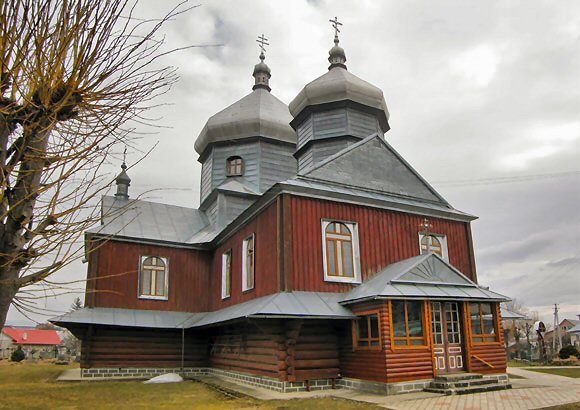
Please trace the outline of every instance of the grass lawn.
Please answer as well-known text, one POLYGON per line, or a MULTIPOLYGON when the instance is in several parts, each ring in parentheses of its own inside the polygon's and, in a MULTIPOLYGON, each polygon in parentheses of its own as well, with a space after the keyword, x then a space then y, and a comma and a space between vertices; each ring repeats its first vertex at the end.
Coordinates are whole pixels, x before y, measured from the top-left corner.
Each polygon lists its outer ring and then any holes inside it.
POLYGON ((106 382, 55 382, 56 377, 68 367, 49 364, 13 363, 0 360, 0 409, 118 409, 178 409, 182 408, 215 409, 342 409, 375 409, 375 406, 352 401, 329 398, 270 401, 261 401, 249 398, 240 398, 230 399, 208 388, 202 384, 190 381, 172 384, 146 385, 138 381, 106 382))
POLYGON ((531 371, 551 374, 568 377, 575 378, 580 378, 580 367, 565 367, 567 368, 544 369, 539 369, 529 368, 525 369, 531 371))

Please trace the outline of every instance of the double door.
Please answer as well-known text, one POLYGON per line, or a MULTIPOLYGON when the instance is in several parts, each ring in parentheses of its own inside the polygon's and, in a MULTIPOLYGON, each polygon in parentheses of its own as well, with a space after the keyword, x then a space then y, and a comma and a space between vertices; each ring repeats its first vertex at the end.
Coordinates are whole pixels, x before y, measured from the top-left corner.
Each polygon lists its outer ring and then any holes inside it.
POLYGON ((464 366, 462 340, 461 317, 458 302, 431 302, 433 337, 435 360, 435 365, 438 373, 443 374, 464 371, 464 366))

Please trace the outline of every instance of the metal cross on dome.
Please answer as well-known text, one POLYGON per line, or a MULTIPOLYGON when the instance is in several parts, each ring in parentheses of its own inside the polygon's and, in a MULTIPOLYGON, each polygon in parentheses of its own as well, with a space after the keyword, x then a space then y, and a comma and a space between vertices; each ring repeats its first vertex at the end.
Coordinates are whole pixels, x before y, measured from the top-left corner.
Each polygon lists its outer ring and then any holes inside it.
POLYGON ((339 22, 336 16, 335 16, 334 20, 332 19, 328 20, 330 21, 335 31, 335 37, 338 37, 338 33, 340 33, 339 25, 340 26, 344 25, 343 24, 339 22))
POLYGON ((267 37, 266 39, 263 33, 261 36, 258 36, 258 39, 255 41, 260 44, 259 45, 262 53, 263 53, 266 51, 264 46, 268 46, 269 45, 267 37))

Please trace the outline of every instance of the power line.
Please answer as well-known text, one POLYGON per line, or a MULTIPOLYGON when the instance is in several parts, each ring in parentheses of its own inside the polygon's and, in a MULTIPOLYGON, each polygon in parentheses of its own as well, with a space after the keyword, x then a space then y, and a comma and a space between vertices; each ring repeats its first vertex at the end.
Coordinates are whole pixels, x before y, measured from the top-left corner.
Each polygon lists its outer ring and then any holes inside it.
POLYGON ((442 186, 462 186, 483 185, 500 184, 524 182, 540 180, 545 179, 562 178, 580 175, 580 171, 567 171, 569 172, 552 173, 544 174, 524 175, 508 177, 500 177, 477 179, 453 180, 441 180, 432 182, 432 184, 442 186))

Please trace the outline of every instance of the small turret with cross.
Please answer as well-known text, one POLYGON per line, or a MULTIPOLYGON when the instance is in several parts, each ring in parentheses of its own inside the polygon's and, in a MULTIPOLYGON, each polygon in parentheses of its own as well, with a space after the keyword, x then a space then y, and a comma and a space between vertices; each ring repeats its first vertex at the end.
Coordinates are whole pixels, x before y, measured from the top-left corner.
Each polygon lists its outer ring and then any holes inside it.
POLYGON ((338 33, 340 33, 339 27, 343 25, 343 24, 339 22, 337 16, 333 19, 328 20, 330 21, 334 30, 334 45, 329 52, 329 56, 328 60, 330 63, 329 70, 333 68, 338 67, 346 69, 346 57, 345 52, 343 48, 339 46, 339 42, 338 33))
POLYGON ((262 34, 256 41, 259 45, 260 49, 260 53, 259 57, 260 61, 254 68, 253 75, 255 79, 255 85, 253 86, 253 90, 260 88, 268 90, 266 91, 271 91, 269 84, 269 80, 271 77, 271 72, 268 66, 264 63, 265 57, 265 46, 269 45, 267 38, 262 34))

